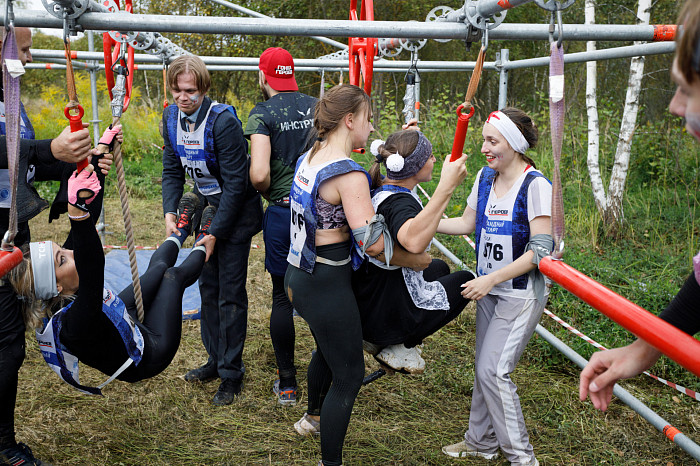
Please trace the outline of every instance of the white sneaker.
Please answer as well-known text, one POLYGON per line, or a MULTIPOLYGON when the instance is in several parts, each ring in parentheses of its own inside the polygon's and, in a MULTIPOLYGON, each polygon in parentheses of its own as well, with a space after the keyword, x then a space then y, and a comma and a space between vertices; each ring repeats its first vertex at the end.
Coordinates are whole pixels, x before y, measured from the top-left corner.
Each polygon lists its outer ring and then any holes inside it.
POLYGON ((539 466, 539 462, 536 457, 534 457, 527 463, 511 463, 511 465, 516 466, 539 466))
POLYGON ((396 370, 404 370, 412 374, 419 374, 424 372, 425 366, 425 362, 421 355, 421 351, 418 347, 408 348, 403 344, 399 344, 389 346, 385 348, 375 356, 377 360, 396 370))
POLYGON ((455 444, 443 447, 442 450, 446 455, 457 458, 462 458, 471 456, 476 457, 480 457, 489 460, 496 458, 498 456, 498 452, 492 453, 481 452, 473 449, 467 445, 465 440, 463 440, 455 444))

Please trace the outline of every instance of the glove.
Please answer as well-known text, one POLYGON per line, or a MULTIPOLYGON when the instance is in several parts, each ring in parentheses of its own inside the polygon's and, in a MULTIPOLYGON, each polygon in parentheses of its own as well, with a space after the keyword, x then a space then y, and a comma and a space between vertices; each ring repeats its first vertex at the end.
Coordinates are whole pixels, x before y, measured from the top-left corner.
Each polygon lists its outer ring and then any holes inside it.
POLYGON ((117 135, 121 132, 122 126, 118 125, 113 127, 111 126, 106 129, 99 141, 98 145, 106 146, 107 150, 100 150, 101 153, 108 153, 112 151, 114 147, 114 142, 117 135))
POLYGON ((72 205, 81 210, 87 212, 89 211, 88 206, 100 191, 101 186, 97 176, 90 170, 91 166, 79 172, 75 171, 69 178, 68 183, 68 202, 72 205))

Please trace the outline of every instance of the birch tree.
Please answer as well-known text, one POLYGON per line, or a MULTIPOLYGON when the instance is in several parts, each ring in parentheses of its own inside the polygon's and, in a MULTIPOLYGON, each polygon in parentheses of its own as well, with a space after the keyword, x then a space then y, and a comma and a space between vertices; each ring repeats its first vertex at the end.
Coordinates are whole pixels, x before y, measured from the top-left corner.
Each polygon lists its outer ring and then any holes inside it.
MULTIPOLYGON (((644 56, 632 58, 630 66, 628 85, 616 151, 607 196, 604 190, 598 160, 599 147, 598 138, 598 124, 597 109, 595 105, 595 65, 587 67, 587 101, 589 124, 588 164, 595 201, 606 226, 611 233, 616 233, 624 220, 623 205, 624 189, 629 166, 631 143, 636 127, 636 123, 639 106, 639 98, 644 68, 644 56), (596 131, 594 141, 591 140, 592 131, 596 131), (591 98, 594 102, 591 110, 591 98), (592 89, 592 97, 588 95, 592 89)), ((637 15, 637 24, 649 25, 650 17, 651 0, 639 0, 637 15)), ((586 0, 586 22, 594 20, 594 1, 586 0)), ((591 50, 590 41, 587 50, 591 50)), ((635 42, 635 44, 642 44, 645 42, 635 42)))

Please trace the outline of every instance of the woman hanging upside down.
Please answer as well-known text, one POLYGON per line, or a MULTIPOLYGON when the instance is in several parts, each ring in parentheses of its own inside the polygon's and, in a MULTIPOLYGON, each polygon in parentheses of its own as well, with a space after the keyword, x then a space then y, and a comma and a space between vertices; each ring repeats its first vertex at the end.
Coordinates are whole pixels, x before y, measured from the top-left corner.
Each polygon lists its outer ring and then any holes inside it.
MULTIPOLYGON (((174 267, 181 246, 197 224, 199 200, 193 193, 186 193, 180 200, 178 230, 181 234, 168 237, 152 256, 147 270, 141 277, 144 312, 144 322, 138 322, 133 287, 129 286, 117 295, 111 290, 104 288, 104 256, 101 243, 90 217, 88 206, 102 188, 91 167, 75 173, 69 179, 69 203, 68 210, 75 249, 71 251, 51 242, 33 242, 24 260, 8 277, 17 294, 22 297, 25 322, 37 329, 36 334, 44 359, 63 380, 80 391, 91 394, 101 394, 101 388, 115 378, 127 382, 136 382, 157 375, 169 365, 179 346, 181 335, 181 303, 184 290, 197 280, 207 256, 204 246, 196 246, 180 266, 174 267), (78 370, 79 360, 111 377, 97 388, 80 385, 78 370)), ((208 221, 216 211, 209 207, 202 214, 202 231, 198 240, 206 234, 208 221)))

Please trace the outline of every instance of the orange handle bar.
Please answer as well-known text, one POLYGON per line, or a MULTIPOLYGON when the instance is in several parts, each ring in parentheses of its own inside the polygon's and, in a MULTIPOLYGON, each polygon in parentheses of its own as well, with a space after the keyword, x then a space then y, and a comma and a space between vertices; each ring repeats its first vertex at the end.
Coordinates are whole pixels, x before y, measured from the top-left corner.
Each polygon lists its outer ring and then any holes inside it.
POLYGON ((651 345, 696 375, 700 377, 700 341, 685 333, 623 297, 612 291, 601 284, 561 261, 555 260, 548 256, 543 259, 539 265, 540 271, 570 292, 608 317, 612 320, 651 345))

